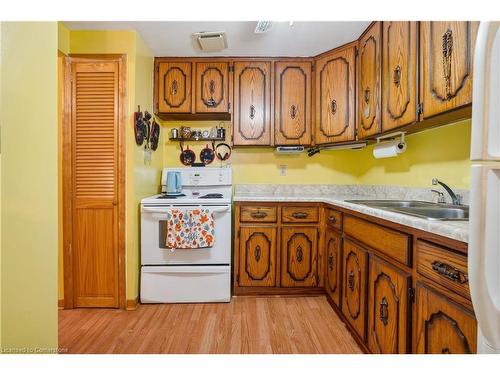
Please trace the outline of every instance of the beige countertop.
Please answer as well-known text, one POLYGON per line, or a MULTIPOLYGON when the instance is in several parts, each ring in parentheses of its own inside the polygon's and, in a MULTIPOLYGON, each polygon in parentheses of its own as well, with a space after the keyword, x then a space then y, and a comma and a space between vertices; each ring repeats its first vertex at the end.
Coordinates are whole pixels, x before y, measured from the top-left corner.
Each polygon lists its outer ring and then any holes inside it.
MULTIPOLYGON (((326 191, 332 189, 311 189, 310 187, 291 189, 287 191, 271 191, 268 189, 264 189, 252 191, 248 188, 240 189, 236 187, 233 201, 240 202, 319 202, 333 205, 414 228, 464 242, 468 242, 468 221, 442 221, 428 220, 412 216, 352 203, 345 201, 356 199, 386 199, 369 194, 364 195, 345 191, 340 192, 326 191)), ((392 199, 401 199, 399 196, 392 199)))

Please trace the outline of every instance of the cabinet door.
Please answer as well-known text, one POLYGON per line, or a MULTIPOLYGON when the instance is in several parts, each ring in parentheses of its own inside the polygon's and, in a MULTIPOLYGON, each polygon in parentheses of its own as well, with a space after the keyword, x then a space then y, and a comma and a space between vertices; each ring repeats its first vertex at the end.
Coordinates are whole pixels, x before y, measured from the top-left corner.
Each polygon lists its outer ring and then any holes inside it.
POLYGON ((158 79, 157 83, 158 97, 158 112, 163 113, 191 113, 192 107, 191 85, 192 75, 192 62, 158 62, 158 79))
POLYGON ((318 285, 317 262, 318 255, 317 252, 317 229, 313 227, 283 227, 281 231, 281 287, 309 287, 318 285))
POLYGON ((276 233, 277 229, 274 227, 240 227, 239 258, 239 286, 275 286, 276 266, 276 233))
POLYGON ((197 62, 196 67, 196 113, 223 113, 228 112, 229 108, 229 64, 226 62, 197 62))
POLYGON ((421 82, 423 110, 423 117, 426 118, 472 103, 472 76, 473 54, 478 22, 462 21, 447 21, 445 22, 421 22, 420 31, 421 39, 420 50, 422 71, 421 76, 421 82))
POLYGON ((275 145, 309 145, 311 142, 311 76, 312 66, 311 62, 303 62, 284 61, 275 63, 275 145))
POLYGON ((365 322, 366 312, 366 261, 366 253, 362 248, 345 239, 343 251, 343 274, 342 311, 344 315, 354 328, 360 337, 364 340, 366 336, 366 326, 365 322))
POLYGON ((383 55, 382 84, 383 94, 382 101, 383 105, 382 116, 382 130, 385 131, 400 127, 417 121, 417 82, 416 78, 417 62, 417 22, 402 21, 396 22, 388 21, 390 22, 383 22, 383 55))
POLYGON ((341 256, 341 235, 334 230, 329 228, 327 228, 325 235, 326 263, 326 288, 327 292, 337 306, 340 307, 341 270, 342 261, 341 256))
POLYGON ((271 98, 271 84, 270 80, 271 66, 271 62, 258 62, 242 61, 234 63, 234 96, 233 141, 234 145, 271 145, 271 114, 270 110, 271 98))
POLYGON ((380 133, 381 127, 381 116, 380 112, 381 100, 381 22, 375 22, 359 40, 358 67, 358 112, 358 138, 362 139, 380 133))
POLYGON ((388 354, 408 353, 408 333, 409 319, 408 292, 410 276, 396 269, 388 263, 370 256, 369 267, 368 333, 368 346, 373 353, 388 354))
POLYGON ((355 45, 349 47, 334 51, 317 60, 316 65, 316 111, 317 115, 315 133, 315 140, 316 144, 351 141, 355 140, 355 45))
POLYGON ((419 283, 417 286, 416 295, 417 313, 416 322, 417 326, 416 335, 416 352, 422 354, 461 354, 476 353, 477 325, 473 313, 424 285, 419 283))

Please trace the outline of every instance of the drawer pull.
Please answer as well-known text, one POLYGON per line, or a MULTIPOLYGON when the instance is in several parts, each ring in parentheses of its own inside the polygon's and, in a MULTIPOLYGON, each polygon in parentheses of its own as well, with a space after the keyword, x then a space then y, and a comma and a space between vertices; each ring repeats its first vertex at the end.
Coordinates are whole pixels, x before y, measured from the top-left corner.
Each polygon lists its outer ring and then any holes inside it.
POLYGON ((332 271, 333 269, 334 260, 334 256, 333 255, 329 255, 328 258, 328 262, 329 270, 332 271))
POLYGON ((261 249, 259 245, 257 245, 254 250, 254 257, 257 263, 258 261, 259 263, 261 256, 261 249))
POLYGON ((351 270, 348 277, 348 285, 349 289, 353 290, 354 288, 354 272, 351 270))
POLYGON ((262 211, 255 211, 257 212, 253 212, 250 214, 252 218, 257 219, 262 219, 266 217, 267 217, 267 213, 262 211))
POLYGON ((304 219, 308 217, 308 213, 304 212, 294 212, 292 215, 293 218, 298 219, 304 219))
POLYGON ((438 274, 443 276, 453 281, 458 283, 463 284, 468 282, 468 276, 467 274, 448 264, 438 261, 434 261, 432 264, 432 269, 438 273, 438 274))
POLYGON ((333 224, 335 224, 337 220, 335 216, 330 216, 328 220, 333 224))
POLYGON ((303 258, 303 251, 301 247, 302 246, 298 246, 298 248, 296 250, 296 260, 300 263, 302 262, 303 258))
POLYGON ((383 297, 380 303, 379 317, 383 324, 386 325, 388 324, 388 303, 386 298, 384 297, 383 297))

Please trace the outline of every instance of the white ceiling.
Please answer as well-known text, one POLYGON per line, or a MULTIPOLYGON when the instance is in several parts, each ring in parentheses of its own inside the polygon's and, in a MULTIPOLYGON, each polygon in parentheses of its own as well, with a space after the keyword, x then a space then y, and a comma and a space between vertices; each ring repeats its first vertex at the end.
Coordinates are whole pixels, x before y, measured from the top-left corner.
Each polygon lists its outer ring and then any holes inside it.
POLYGON ((71 30, 135 30, 140 34, 155 56, 312 56, 357 39, 370 22, 294 22, 292 27, 288 22, 273 22, 270 30, 264 34, 254 34, 256 22, 247 21, 239 22, 140 22, 63 22, 71 30), (220 52, 204 53, 199 50, 192 34, 200 31, 226 31, 228 48, 220 52))

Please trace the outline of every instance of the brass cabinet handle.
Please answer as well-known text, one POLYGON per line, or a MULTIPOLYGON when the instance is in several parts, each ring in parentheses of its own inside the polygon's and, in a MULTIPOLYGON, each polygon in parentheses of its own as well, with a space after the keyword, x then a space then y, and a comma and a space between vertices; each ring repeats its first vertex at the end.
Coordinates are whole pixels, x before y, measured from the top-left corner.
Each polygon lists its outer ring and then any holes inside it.
POLYGON ((364 101, 367 105, 369 103, 370 99, 370 90, 367 86, 367 88, 365 88, 364 93, 364 101))
POLYGON ((296 250, 296 260, 300 263, 302 262, 303 258, 303 251, 301 247, 302 246, 298 246, 296 250))
POLYGON ((262 211, 251 212, 250 216, 255 219, 261 219, 267 217, 267 213, 262 211))
POLYGON ((450 265, 440 261, 435 260, 432 264, 432 269, 440 275, 445 277, 457 283, 463 284, 468 282, 468 275, 465 273, 450 265))
POLYGON ((396 86, 399 86, 401 81, 401 67, 398 65, 394 68, 393 73, 393 81, 396 86))
POLYGON ((259 245, 257 245, 254 250, 254 257, 257 263, 258 261, 259 263, 259 261, 261 257, 261 249, 259 245))
POLYGON ((177 80, 173 80, 172 83, 171 87, 171 91, 172 95, 176 95, 178 90, 178 85, 177 80))
POLYGON ((298 219, 303 219, 308 217, 308 213, 304 212, 294 212, 292 215, 293 218, 298 219))
POLYGON ((348 276, 348 285, 349 289, 353 290, 354 288, 354 272, 351 270, 348 276))
POLYGON ((380 315, 379 317, 383 324, 386 325, 388 324, 388 318, 389 320, 388 313, 389 315, 388 308, 388 302, 386 298, 384 297, 383 297, 380 303, 379 314, 380 315))
POLYGON ((295 119, 297 115, 298 110, 297 107, 298 106, 292 105, 290 108, 290 113, 291 119, 295 119))
POLYGON ((337 105, 336 100, 333 99, 331 102, 331 113, 334 114, 336 113, 337 109, 337 105))
POLYGON ((335 216, 331 216, 327 219, 333 224, 335 224, 337 219, 336 218, 335 216))
POLYGON ((328 256, 328 262, 329 270, 332 271, 333 269, 334 260, 334 256, 332 254, 328 256))
POLYGON ((250 119, 254 120, 253 119, 255 118, 256 110, 254 105, 250 105, 249 110, 249 115, 250 119))

